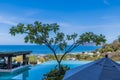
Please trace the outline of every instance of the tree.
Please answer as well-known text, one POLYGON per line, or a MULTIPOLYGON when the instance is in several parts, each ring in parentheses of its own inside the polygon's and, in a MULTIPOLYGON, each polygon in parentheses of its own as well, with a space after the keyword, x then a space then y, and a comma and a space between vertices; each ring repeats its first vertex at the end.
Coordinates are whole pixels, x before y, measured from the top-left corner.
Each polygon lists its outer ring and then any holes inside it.
POLYGON ((77 60, 80 60, 81 56, 80 54, 77 54, 76 57, 77 60))
POLYGON ((118 40, 114 40, 111 45, 111 48, 115 49, 113 50, 115 51, 119 50, 120 46, 120 42, 118 40))
POLYGON ((53 53, 58 63, 59 71, 62 71, 61 62, 65 55, 70 52, 77 47, 81 45, 84 45, 90 43, 95 43, 96 45, 100 45, 101 43, 105 43, 106 39, 105 40, 105 36, 101 35, 103 34, 97 35, 92 32, 88 32, 84 33, 79 36, 75 33, 70 35, 66 35, 62 32, 59 31, 59 27, 60 28, 58 24, 57 23, 49 24, 43 24, 40 22, 36 21, 36 22, 33 23, 35 24, 29 24, 25 25, 21 23, 17 25, 12 27, 10 30, 10 34, 15 36, 17 34, 26 34, 25 39, 24 37, 24 41, 27 43, 29 42, 33 44, 43 45, 43 44, 47 46, 53 53), (58 59, 57 54, 58 49, 60 52, 61 50, 63 54, 60 59, 58 59), (73 43, 70 45, 68 45, 68 43, 73 43))
POLYGON ((101 53, 108 52, 115 52, 120 49, 120 44, 119 40, 114 40, 112 43, 108 44, 104 44, 100 50, 101 53))

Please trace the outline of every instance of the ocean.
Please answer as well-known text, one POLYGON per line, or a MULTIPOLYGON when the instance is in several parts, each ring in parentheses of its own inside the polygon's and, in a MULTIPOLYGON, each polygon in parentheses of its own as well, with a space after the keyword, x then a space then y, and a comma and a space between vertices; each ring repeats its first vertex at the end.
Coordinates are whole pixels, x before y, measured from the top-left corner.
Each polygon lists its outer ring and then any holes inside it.
MULTIPOLYGON (((0 45, 0 52, 9 52, 22 51, 32 51, 32 54, 51 54, 52 53, 50 49, 44 45, 38 46, 40 45, 0 45)), ((100 46, 80 46, 76 48, 70 53, 86 52, 90 52, 95 50, 101 48, 100 46)), ((57 51, 57 53, 61 53, 63 52, 57 51)))

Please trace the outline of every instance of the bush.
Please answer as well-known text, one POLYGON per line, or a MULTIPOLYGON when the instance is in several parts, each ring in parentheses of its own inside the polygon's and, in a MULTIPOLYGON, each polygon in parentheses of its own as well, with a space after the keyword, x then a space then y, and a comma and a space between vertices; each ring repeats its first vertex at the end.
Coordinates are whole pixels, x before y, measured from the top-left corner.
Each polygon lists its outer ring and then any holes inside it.
POLYGON ((46 74, 44 74, 43 80, 62 80, 64 76, 66 71, 70 69, 68 66, 61 66, 62 68, 61 72, 57 67, 56 69, 56 67, 52 70, 46 74))
POLYGON ((22 62, 23 61, 23 57, 21 56, 17 56, 14 60, 18 62, 22 62))
POLYGON ((29 57, 28 55, 29 61, 29 63, 32 64, 37 64, 37 56, 31 55, 29 57))
POLYGON ((39 63, 40 61, 41 63, 45 62, 45 58, 44 57, 40 57, 39 59, 39 63))

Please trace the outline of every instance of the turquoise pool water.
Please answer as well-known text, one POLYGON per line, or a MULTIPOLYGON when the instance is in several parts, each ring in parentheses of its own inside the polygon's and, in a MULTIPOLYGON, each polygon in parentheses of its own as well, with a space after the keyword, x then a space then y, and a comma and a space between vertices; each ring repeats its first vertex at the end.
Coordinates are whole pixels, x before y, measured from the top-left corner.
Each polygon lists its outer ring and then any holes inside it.
MULTIPOLYGON (((46 62, 42 64, 40 64, 30 67, 31 68, 27 70, 23 70, 22 73, 18 73, 14 74, 15 73, 11 74, 13 73, 9 74, 5 74, 5 73, 0 74, 0 80, 42 80, 43 74, 47 73, 48 72, 56 66, 57 62, 55 61, 48 61, 50 62, 46 62)), ((69 68, 72 68, 83 65, 90 62, 91 61, 63 61, 62 63, 63 65, 67 65, 71 67, 69 68)))

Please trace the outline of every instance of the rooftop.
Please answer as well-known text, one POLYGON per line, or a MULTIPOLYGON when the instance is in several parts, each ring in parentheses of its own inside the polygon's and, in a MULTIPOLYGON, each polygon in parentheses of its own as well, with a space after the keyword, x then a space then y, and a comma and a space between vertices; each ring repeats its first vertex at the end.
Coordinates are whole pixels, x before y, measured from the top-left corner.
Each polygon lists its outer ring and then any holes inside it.
POLYGON ((18 51, 16 52, 0 52, 0 56, 2 57, 9 56, 17 56, 27 54, 29 54, 33 51, 18 51))
POLYGON ((117 63, 106 56, 106 58, 99 59, 90 63, 86 64, 82 66, 77 67, 73 69, 67 71, 65 76, 63 80, 89 80, 87 79, 96 80, 120 80, 120 75, 119 77, 120 73, 120 64, 117 63))

